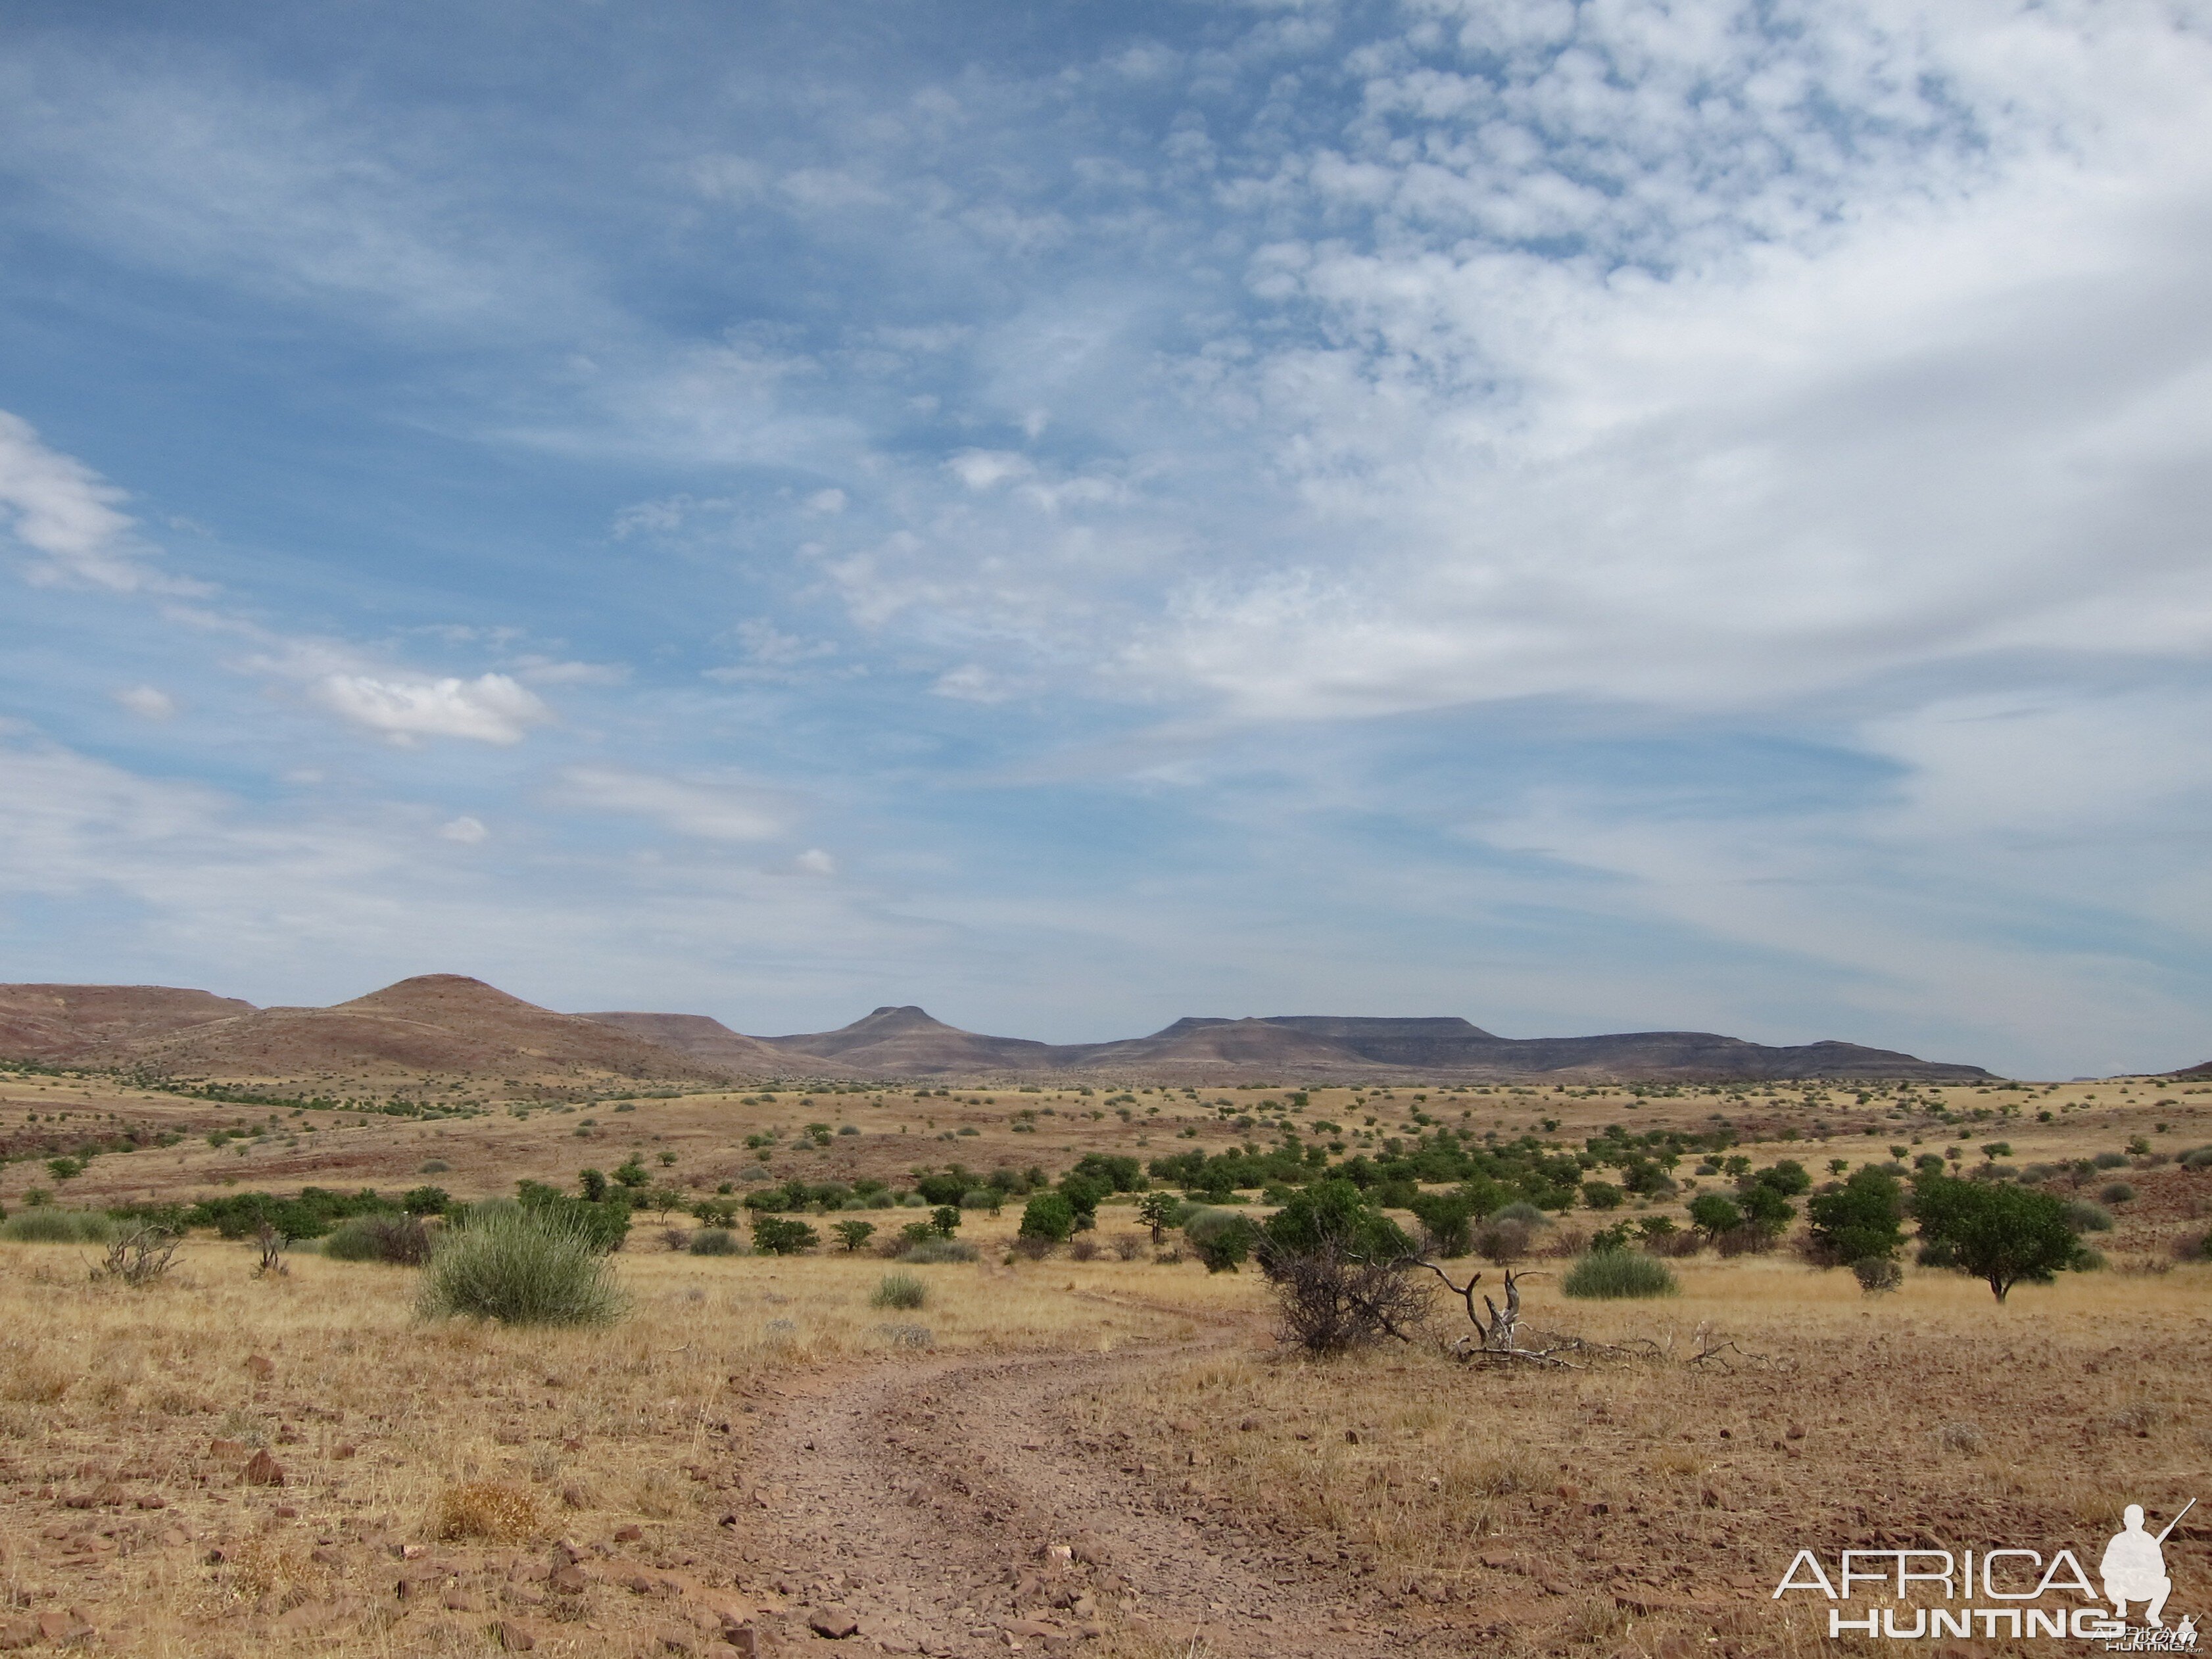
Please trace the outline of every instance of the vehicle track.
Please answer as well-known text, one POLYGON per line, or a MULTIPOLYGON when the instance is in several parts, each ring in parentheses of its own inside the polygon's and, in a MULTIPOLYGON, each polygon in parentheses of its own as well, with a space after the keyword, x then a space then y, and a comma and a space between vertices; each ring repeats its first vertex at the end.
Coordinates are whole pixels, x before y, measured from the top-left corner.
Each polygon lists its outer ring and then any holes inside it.
POLYGON ((1330 1572, 1279 1544, 1249 1539, 1197 1512, 1181 1492, 1182 1480, 1078 1429, 1063 1407, 1077 1393, 1155 1371, 1218 1345, 1219 1338, 1103 1353, 951 1358, 805 1381, 769 1412, 755 1440, 740 1528, 753 1579, 783 1601, 781 1636, 831 1650, 816 1634, 849 1613, 859 1632, 835 1646, 963 1658, 1009 1651, 1089 1648, 1096 1638, 1154 1638, 1163 1652, 1350 1659, 1404 1650, 1395 1638, 1359 1618, 1330 1572))

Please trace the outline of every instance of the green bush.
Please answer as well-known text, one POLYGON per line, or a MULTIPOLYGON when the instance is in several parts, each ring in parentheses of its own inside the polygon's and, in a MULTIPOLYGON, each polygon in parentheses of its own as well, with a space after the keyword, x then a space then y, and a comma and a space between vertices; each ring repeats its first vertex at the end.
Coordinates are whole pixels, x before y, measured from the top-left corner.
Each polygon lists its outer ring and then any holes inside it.
POLYGON ((891 1273, 884 1276, 870 1297, 870 1306, 910 1310, 923 1308, 927 1299, 927 1290, 922 1281, 909 1273, 891 1273))
POLYGON ((762 1253, 779 1255, 794 1254, 815 1248, 820 1241, 814 1229, 806 1224, 766 1212, 757 1217, 750 1224, 755 1250, 762 1253))
POLYGON ((1202 1208, 1187 1217, 1182 1228, 1187 1241, 1210 1273, 1235 1272, 1251 1255, 1257 1231, 1248 1218, 1225 1209, 1202 1208))
POLYGON ((743 1253, 742 1246, 732 1232, 726 1228, 709 1226, 699 1228, 690 1234, 686 1248, 690 1255, 704 1256, 734 1256, 743 1253))
POLYGON ((2099 1170, 2107 1170, 2126 1166, 2127 1159, 2125 1153, 2115 1152, 2097 1153, 2092 1161, 2094 1167, 2099 1170))
POLYGON ((2076 1232, 2099 1232, 2110 1231, 2114 1224, 2111 1213, 2100 1205, 2084 1200, 2077 1200, 2064 1204, 2064 1214, 2067 1224, 2076 1232))
POLYGON ((1018 1228, 1018 1236, 1055 1243, 1065 1242, 1076 1231, 1078 1221, 1076 1208, 1064 1194, 1048 1191, 1034 1195, 1027 1202, 1018 1228))
POLYGON ((477 1316, 517 1325, 583 1325, 605 1323, 617 1317, 627 1304, 598 1241, 554 1211, 485 1205, 473 1209, 440 1241, 426 1269, 417 1310, 425 1317, 477 1316))
POLYGON ((106 1243, 112 1238, 115 1227, 107 1217, 93 1212, 70 1211, 50 1206, 26 1210, 0 1224, 0 1237, 20 1243, 106 1243))
POLYGON ((1675 1295, 1680 1290, 1674 1274, 1664 1263, 1636 1249, 1595 1250, 1580 1258, 1560 1282, 1563 1293, 1579 1298, 1644 1298, 1675 1295))
POLYGON ((343 1223, 321 1242, 321 1254, 331 1259, 354 1261, 374 1261, 408 1267, 421 1267, 431 1255, 430 1240, 421 1221, 412 1215, 357 1217, 343 1223))
POLYGON ((2107 1206, 2125 1204, 2137 1197, 2136 1190, 2131 1184, 2123 1182, 2110 1182, 2100 1189, 2098 1194, 2099 1202, 2107 1206))
POLYGON ((564 1229, 578 1232, 604 1254, 620 1249, 630 1227, 631 1210, 627 1195, 617 1194, 599 1203, 567 1196, 554 1188, 526 1180, 518 1183, 518 1201, 520 1206, 564 1229))
POLYGON ((1607 1211, 1620 1207, 1625 1200, 1625 1194, 1620 1187, 1605 1181, 1593 1180, 1583 1182, 1580 1190, 1583 1203, 1591 1210, 1607 1211))
POLYGON ((1517 1200, 1507 1203, 1491 1212, 1486 1218, 1493 1224, 1518 1223, 1531 1226, 1548 1224, 1550 1218, 1541 1209, 1528 1202, 1517 1200))

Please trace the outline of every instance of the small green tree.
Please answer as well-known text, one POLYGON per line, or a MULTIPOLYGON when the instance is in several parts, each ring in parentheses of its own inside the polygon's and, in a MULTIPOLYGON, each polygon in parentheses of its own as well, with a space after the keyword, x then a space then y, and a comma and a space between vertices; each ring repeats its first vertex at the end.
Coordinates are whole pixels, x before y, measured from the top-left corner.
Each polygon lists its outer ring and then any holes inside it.
POLYGON ((1809 1200, 1807 1207, 1813 1254, 1824 1266, 1850 1266, 1863 1260, 1893 1261, 1904 1243, 1901 1224, 1904 1210, 1902 1187, 1894 1177, 1878 1169, 1866 1166, 1841 1183, 1832 1184, 1809 1200))
POLYGON ((638 1155, 635 1153, 613 1172, 613 1180, 625 1188, 635 1189, 643 1188, 649 1184, 651 1176, 638 1155))
POLYGON ((1923 1254, 1986 1282, 2001 1304, 2017 1282, 2050 1283, 2057 1272, 2081 1265, 2085 1251, 2069 1221, 2066 1204, 2054 1196, 2006 1184, 1962 1180, 1929 1172, 1915 1179, 1911 1206, 1925 1245, 1923 1254))
POLYGON ((1771 1238, 1781 1234, 1796 1217, 1796 1211, 1776 1188, 1761 1182, 1753 1182, 1740 1194, 1738 1203, 1747 1222, 1771 1238))
POLYGON ((1193 1249, 1210 1273, 1236 1272, 1251 1255, 1257 1231, 1249 1218, 1228 1210, 1200 1209, 1183 1224, 1183 1232, 1193 1249))
POLYGON ((854 1219, 838 1222, 831 1229, 848 1253, 856 1253, 863 1247, 876 1231, 874 1224, 869 1222, 854 1219))
POLYGON ((1034 1194, 1027 1202, 1018 1231, 1020 1237, 1055 1243, 1065 1242, 1077 1229, 1077 1211, 1063 1193, 1048 1191, 1034 1194))
POLYGON ((1711 1239, 1743 1224, 1743 1213, 1734 1201, 1721 1194, 1707 1193, 1699 1194, 1692 1200, 1688 1208, 1689 1218, 1694 1227, 1711 1239))
POLYGON ((1457 1190, 1439 1194, 1416 1194, 1407 1205, 1425 1229, 1428 1248, 1432 1253, 1448 1258, 1465 1257, 1471 1249, 1470 1225, 1475 1211, 1472 1199, 1457 1190))
POLYGON ((1150 1230, 1151 1243, 1156 1247, 1163 1243, 1165 1228, 1172 1224, 1181 1205, 1173 1194, 1164 1192, 1153 1192, 1146 1194, 1138 1203, 1137 1214, 1150 1230))
POLYGON ((595 1168, 580 1170, 578 1176, 580 1190, 584 1200, 595 1203, 604 1201, 609 1191, 609 1182, 604 1172, 595 1168))
POLYGON ((963 1218, 961 1211, 956 1205, 939 1206, 932 1211, 932 1226, 940 1237, 950 1239, 959 1228, 963 1218))
POLYGON ((1591 1180, 1582 1183, 1580 1192, 1584 1206, 1595 1211, 1607 1211, 1620 1207, 1625 1200, 1623 1188, 1613 1183, 1600 1180, 1591 1180))

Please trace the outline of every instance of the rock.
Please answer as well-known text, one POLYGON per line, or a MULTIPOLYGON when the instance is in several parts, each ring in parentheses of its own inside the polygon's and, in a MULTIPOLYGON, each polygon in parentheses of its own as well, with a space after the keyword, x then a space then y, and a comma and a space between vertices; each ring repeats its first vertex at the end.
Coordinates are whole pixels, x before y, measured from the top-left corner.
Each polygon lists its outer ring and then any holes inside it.
POLYGON ((136 1507, 142 1510, 158 1510, 167 1507, 167 1500, 159 1493, 141 1494, 135 1501, 136 1507))
POLYGON ((330 1454, 334 1460, 343 1461, 350 1459, 357 1455, 359 1449, 357 1444, 348 1443, 340 1444, 334 1448, 330 1454))
POLYGON ((548 1581, 550 1587, 557 1593, 568 1595, 581 1595, 587 1587, 588 1580, 579 1566, 573 1562, 564 1564, 551 1573, 548 1581))
POLYGON ((586 1506, 586 1495, 581 1487, 572 1484, 563 1486, 561 1495, 562 1503, 566 1508, 580 1510, 586 1506))
POLYGON ((755 1628, 749 1624, 725 1631, 723 1640, 734 1652, 749 1659, 758 1659, 763 1649, 755 1628))
POLYGON ((1079 1535, 1071 1547, 1073 1559, 1087 1565, 1103 1568, 1111 1565, 1113 1557, 1110 1547, 1093 1534, 1079 1535))
POLYGON ((481 1612, 484 1607, 481 1597, 468 1590, 457 1588, 447 1592, 443 1599, 443 1605, 448 1610, 466 1613, 481 1612))
POLYGON ((16 1619, 0 1625, 0 1650, 15 1650, 33 1646, 43 1638, 36 1621, 29 1619, 16 1619))
POLYGON ((257 1353, 247 1357, 242 1365, 257 1381, 266 1382, 273 1376, 276 1368, 273 1362, 265 1356, 257 1353))
POLYGON ((400 1559, 407 1560, 418 1559, 428 1553, 427 1545, 407 1543, 398 1547, 397 1553, 400 1559))
POLYGON ((816 1610, 808 1620, 809 1626, 817 1634, 830 1639, 841 1640, 856 1634, 859 1628, 858 1620, 844 1607, 832 1604, 816 1610))
POLYGON ((1008 1636, 1023 1640, 1044 1640, 1061 1634, 1056 1627, 1042 1620, 1014 1620, 1003 1624, 1002 1628, 1008 1636))
POLYGON ((634 1542, 642 1540, 643 1535, 641 1528, 635 1524, 627 1524, 616 1529, 612 1539, 617 1542, 634 1542))
POLYGON ((245 1484, 264 1486, 283 1486, 286 1482, 285 1470, 266 1449, 263 1449, 256 1452, 245 1467, 240 1478, 245 1484))
POLYGON ((71 1607, 67 1609, 49 1609, 38 1614, 35 1620, 40 1638, 52 1642, 72 1642, 83 1640, 94 1633, 93 1626, 78 1608, 71 1607))
POLYGON ((535 1647, 535 1638, 527 1628, 514 1620, 501 1619, 493 1626, 493 1635, 499 1646, 507 1651, 528 1651, 535 1647))

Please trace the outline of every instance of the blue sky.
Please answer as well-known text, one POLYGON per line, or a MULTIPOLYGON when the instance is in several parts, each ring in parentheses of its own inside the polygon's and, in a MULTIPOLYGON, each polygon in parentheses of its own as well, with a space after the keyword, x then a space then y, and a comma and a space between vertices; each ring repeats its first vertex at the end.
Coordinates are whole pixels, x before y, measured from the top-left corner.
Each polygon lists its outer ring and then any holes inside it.
POLYGON ((2179 1065, 2212 1055, 2212 4, 1544 0, 1041 6, 11 6, 0 38, 0 978, 191 983, 269 1003, 336 1000, 415 971, 469 971, 550 1006, 703 1011, 752 1032, 818 1029, 901 1001, 973 1028, 1069 1041, 1133 1034, 1186 1013, 1458 1013, 1510 1036, 1691 1026, 1788 1042, 1838 1036, 2040 1076, 2179 1065))

